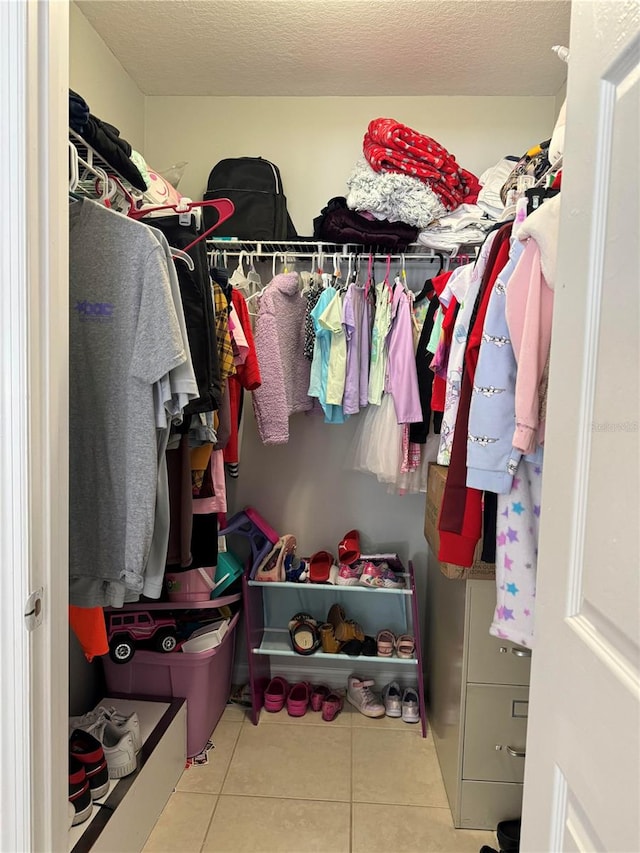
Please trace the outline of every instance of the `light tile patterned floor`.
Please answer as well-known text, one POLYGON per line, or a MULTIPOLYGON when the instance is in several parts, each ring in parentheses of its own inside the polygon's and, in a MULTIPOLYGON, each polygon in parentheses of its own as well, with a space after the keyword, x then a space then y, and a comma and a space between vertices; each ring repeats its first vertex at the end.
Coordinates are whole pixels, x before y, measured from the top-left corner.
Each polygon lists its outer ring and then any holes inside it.
POLYGON ((215 746, 208 765, 186 770, 147 842, 144 853, 381 853, 478 853, 482 844, 496 845, 492 832, 454 830, 433 742, 420 737, 419 726, 411 726, 393 719, 369 720, 348 706, 332 724, 323 723, 319 715, 309 712, 302 718, 291 718, 284 711, 277 715, 262 713, 260 725, 254 728, 240 708, 228 707, 212 738, 215 746))

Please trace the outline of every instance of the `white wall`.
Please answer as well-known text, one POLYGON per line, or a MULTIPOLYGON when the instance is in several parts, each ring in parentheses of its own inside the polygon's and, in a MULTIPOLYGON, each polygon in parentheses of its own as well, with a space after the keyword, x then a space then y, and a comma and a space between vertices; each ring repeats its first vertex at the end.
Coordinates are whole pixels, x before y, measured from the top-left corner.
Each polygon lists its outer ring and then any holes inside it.
POLYGON ((144 123, 145 97, 138 87, 76 5, 70 3, 70 73, 69 86, 86 100, 93 114, 119 128, 123 137, 137 150, 144 153, 144 123))
POLYGON ((463 97, 299 98, 146 97, 145 156, 154 168, 162 169, 180 161, 189 161, 179 189, 182 193, 196 199, 201 199, 210 169, 220 158, 240 156, 263 156, 279 165, 291 215, 300 236, 312 234, 312 220, 332 196, 346 194, 346 179, 361 150, 362 139, 370 119, 380 116, 393 117, 435 138, 457 157, 460 164, 478 174, 505 154, 518 155, 551 134, 555 116, 554 97, 463 97))

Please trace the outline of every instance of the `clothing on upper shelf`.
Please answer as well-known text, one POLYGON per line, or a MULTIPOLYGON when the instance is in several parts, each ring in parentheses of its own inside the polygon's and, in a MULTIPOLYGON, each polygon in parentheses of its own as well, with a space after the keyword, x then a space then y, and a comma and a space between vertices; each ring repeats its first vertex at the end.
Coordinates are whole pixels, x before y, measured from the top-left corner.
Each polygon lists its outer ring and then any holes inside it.
POLYGON ((453 209, 463 202, 474 202, 480 189, 477 178, 472 174, 458 165, 454 156, 431 138, 418 133, 393 119, 379 118, 370 122, 364 138, 363 149, 366 159, 376 171, 401 172, 416 176, 430 185, 447 209, 453 209))
POLYGON ((346 201, 349 208, 353 210, 371 212, 378 218, 386 219, 391 222, 402 222, 419 229, 425 228, 446 213, 446 208, 428 184, 414 176, 395 172, 378 172, 371 167, 363 156, 356 163, 347 181, 348 193, 346 201))
POLYGON ((452 212, 440 218, 421 231, 417 239, 419 243, 435 250, 452 251, 462 246, 481 244, 490 228, 495 224, 477 204, 462 204, 452 212))
POLYGON ((255 344, 263 384, 253 392, 253 402, 260 439, 266 444, 278 444, 287 443, 289 438, 289 416, 298 412, 308 411, 312 404, 307 394, 310 376, 310 366, 308 360, 301 357, 304 345, 304 320, 306 308, 306 299, 300 295, 298 273, 288 273, 275 276, 260 298, 255 331, 255 344))

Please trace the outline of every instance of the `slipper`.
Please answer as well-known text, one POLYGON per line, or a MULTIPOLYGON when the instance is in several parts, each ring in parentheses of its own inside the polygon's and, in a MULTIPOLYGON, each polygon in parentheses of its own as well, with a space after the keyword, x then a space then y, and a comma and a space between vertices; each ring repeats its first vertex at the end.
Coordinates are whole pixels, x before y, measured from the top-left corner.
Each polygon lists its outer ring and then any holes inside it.
POLYGON ((318 685, 312 689, 310 700, 311 707, 313 711, 318 712, 322 710, 324 700, 327 698, 331 691, 324 685, 318 685))
POLYGON ((301 717, 305 715, 309 705, 310 691, 308 682, 299 682, 292 687, 287 699, 287 711, 290 716, 295 717, 301 717))
POLYGON ((416 647, 414 637, 408 634, 401 634, 396 639, 396 649, 398 658, 409 659, 413 659, 415 656, 416 647))
POLYGON ((389 658, 393 656, 393 652, 396 644, 396 639, 393 633, 389 630, 385 629, 378 632, 376 639, 377 645, 377 656, 389 658))
POLYGON ((311 556, 309 564, 309 582, 314 583, 326 583, 329 579, 331 568, 334 562, 333 556, 328 551, 319 551, 311 556))
POLYGON ((361 555, 360 546, 360 535, 358 530, 350 530, 343 538, 338 547, 338 552, 339 562, 345 564, 349 565, 359 560, 361 555))
POLYGON ((281 711, 283 709, 289 690, 288 682, 283 677, 274 677, 270 682, 265 691, 264 696, 264 707, 267 712, 274 713, 281 711))

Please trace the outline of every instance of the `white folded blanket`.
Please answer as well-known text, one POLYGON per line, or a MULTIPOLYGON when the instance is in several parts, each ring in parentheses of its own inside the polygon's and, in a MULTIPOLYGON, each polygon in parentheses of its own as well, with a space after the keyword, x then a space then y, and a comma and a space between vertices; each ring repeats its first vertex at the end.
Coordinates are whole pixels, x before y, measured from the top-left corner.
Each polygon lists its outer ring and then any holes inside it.
POLYGON ((376 173, 366 161, 363 156, 357 162, 347 182, 348 189, 347 204, 350 209, 361 211, 369 211, 377 217, 395 221, 399 221, 418 228, 424 228, 441 216, 446 215, 446 210, 433 190, 417 178, 404 174, 386 172, 376 173))

